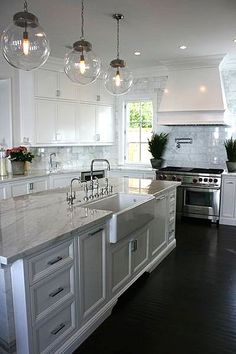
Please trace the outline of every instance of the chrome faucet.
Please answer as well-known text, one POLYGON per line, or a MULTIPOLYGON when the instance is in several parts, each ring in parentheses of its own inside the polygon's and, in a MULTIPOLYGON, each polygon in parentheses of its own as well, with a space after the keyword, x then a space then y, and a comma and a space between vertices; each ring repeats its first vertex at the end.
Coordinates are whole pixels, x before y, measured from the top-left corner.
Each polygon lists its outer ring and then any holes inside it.
POLYGON ((110 170, 110 164, 108 160, 106 159, 93 159, 91 162, 91 171, 90 169, 91 180, 93 180, 93 166, 95 162, 106 162, 107 164, 107 170, 110 170))
POLYGON ((56 158, 56 153, 54 152, 50 154, 49 159, 49 171, 52 172, 53 170, 53 161, 52 157, 55 156, 56 158))
POLYGON ((76 198, 75 191, 73 193, 73 183, 74 181, 78 181, 80 184, 81 182, 80 178, 76 178, 76 177, 72 179, 70 183, 70 195, 67 191, 67 199, 66 199, 68 203, 70 206, 74 204, 73 203, 76 198))

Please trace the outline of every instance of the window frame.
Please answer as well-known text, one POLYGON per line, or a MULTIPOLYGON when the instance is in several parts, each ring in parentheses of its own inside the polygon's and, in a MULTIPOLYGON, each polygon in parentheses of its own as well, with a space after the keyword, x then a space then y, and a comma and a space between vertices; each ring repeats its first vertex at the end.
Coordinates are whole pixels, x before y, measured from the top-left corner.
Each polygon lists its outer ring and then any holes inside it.
MULTIPOLYGON (((127 144, 127 131, 128 127, 127 110, 127 105, 130 103, 137 103, 146 102, 144 101, 152 102, 153 113, 152 126, 152 131, 155 131, 156 127, 155 121, 155 114, 156 110, 155 101, 153 97, 147 97, 143 98, 139 97, 135 97, 125 100, 123 103, 123 154, 123 162, 124 166, 128 167, 136 167, 134 166, 141 167, 150 167, 150 165, 147 161, 147 163, 141 162, 133 162, 128 161, 126 157, 128 153, 127 144)), ((141 141, 137 142, 141 145, 141 141)))

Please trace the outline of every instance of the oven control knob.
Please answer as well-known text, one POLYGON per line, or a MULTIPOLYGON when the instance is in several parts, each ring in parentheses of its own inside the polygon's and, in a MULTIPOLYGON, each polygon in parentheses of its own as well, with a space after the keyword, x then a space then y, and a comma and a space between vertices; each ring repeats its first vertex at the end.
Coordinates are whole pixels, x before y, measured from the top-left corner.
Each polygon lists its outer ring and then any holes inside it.
POLYGON ((218 181, 218 179, 214 179, 214 183, 217 183, 218 181))
POLYGON ((206 178, 204 178, 204 182, 207 182, 209 180, 206 178))
POLYGON ((176 176, 172 176, 172 180, 175 181, 176 180, 176 176))
POLYGON ((199 178, 199 182, 202 182, 202 178, 199 178))
POLYGON ((177 177, 177 181, 181 182, 181 177, 177 177))
POLYGON ((159 176, 158 174, 158 179, 162 180, 163 179, 163 175, 161 173, 159 176))
POLYGON ((167 175, 164 174, 163 177, 164 180, 167 179, 167 175))
POLYGON ((195 177, 193 180, 193 183, 197 183, 197 179, 195 177))
POLYGON ((213 180, 212 178, 209 178, 209 181, 210 183, 214 181, 213 180))

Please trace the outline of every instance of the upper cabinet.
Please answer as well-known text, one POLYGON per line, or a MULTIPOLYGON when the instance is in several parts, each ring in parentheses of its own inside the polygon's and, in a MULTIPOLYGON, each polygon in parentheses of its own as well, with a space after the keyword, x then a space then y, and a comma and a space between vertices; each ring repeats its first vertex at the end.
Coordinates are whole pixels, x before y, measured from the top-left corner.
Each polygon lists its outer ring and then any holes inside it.
POLYGON ((57 69, 53 69, 52 64, 50 67, 39 69, 32 73, 20 73, 20 126, 17 130, 18 135, 16 144, 29 143, 33 146, 94 145, 108 145, 114 143, 114 96, 108 94, 105 89, 103 84, 103 80, 99 79, 94 83, 86 86, 82 86, 74 83, 69 80, 65 73, 57 69))
POLYGON ((40 69, 35 72, 34 80, 35 86, 35 96, 38 97, 53 98, 57 98, 75 100, 78 98, 78 88, 76 84, 69 80, 65 73, 51 70, 40 69))

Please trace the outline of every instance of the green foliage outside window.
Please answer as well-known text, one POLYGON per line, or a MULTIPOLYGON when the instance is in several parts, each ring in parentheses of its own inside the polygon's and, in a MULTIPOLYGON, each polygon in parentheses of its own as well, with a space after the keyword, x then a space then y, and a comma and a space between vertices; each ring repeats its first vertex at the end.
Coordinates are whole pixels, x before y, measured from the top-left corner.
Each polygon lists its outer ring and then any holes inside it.
POLYGON ((138 127, 145 128, 152 128, 152 118, 153 114, 152 109, 152 104, 151 102, 147 102, 143 101, 145 102, 139 102, 129 103, 129 127, 132 128, 140 128, 138 127))

